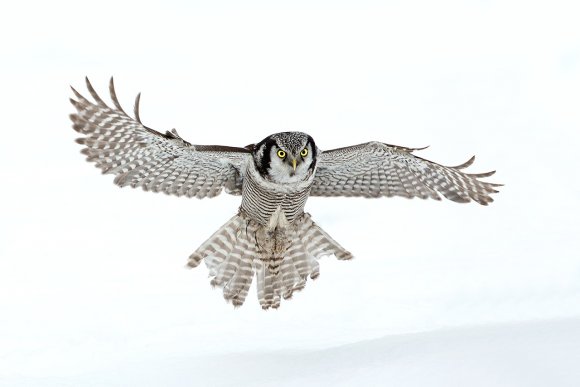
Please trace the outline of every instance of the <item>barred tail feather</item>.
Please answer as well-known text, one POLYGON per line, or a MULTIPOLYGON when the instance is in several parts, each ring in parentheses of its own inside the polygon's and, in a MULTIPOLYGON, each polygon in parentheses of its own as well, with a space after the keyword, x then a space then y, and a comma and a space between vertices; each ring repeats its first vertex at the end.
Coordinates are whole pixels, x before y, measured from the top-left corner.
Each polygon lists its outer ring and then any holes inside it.
POLYGON ((241 257, 236 271, 233 276, 223 287, 223 295, 226 300, 230 300, 234 306, 241 306, 244 302, 248 293, 254 274, 253 262, 254 258, 257 254, 255 243, 250 241, 246 238, 239 240, 239 249, 241 257))
POLYGON ((244 303, 255 273, 257 281, 257 295, 262 309, 278 308, 282 298, 287 299, 291 298, 294 292, 303 289, 308 279, 316 279, 320 274, 318 259, 327 255, 333 255, 342 260, 349 259, 353 256, 312 221, 310 215, 305 213, 286 228, 287 246, 282 255, 272 252, 264 251, 264 246, 271 245, 260 238, 265 235, 263 227, 249 220, 242 214, 235 215, 195 251, 189 258, 189 267, 196 267, 204 259, 211 278, 211 285, 222 288, 224 298, 235 306, 240 306, 244 303))
POLYGON ((215 270, 227 257, 230 251, 232 250, 237 239, 237 234, 243 222, 242 218, 237 215, 232 218, 218 230, 208 239, 189 257, 188 266, 192 268, 197 267, 202 260, 206 257, 206 263, 210 271, 210 275, 214 276, 218 273, 215 270))

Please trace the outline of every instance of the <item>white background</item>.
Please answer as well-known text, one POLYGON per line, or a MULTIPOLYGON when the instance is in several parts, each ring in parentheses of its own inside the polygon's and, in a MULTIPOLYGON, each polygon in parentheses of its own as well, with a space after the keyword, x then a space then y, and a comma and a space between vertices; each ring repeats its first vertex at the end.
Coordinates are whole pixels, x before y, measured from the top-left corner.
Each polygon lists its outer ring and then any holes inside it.
POLYGON ((94 386, 317 385, 383 385, 387 380, 400 385, 579 385, 580 339, 579 145, 580 105, 580 11, 575 2, 458 1, 434 2, 243 2, 100 2, 56 1, 5 5, 0 16, 1 195, 0 212, 0 386, 94 386), (351 262, 338 262, 332 257, 323 258, 320 278, 276 311, 262 312, 252 289, 244 306, 234 311, 208 283, 206 267, 185 270, 186 257, 238 210, 240 198, 225 195, 201 201, 119 188, 83 159, 69 120, 71 85, 86 95, 83 77, 87 75, 104 98, 109 77, 114 74, 120 102, 130 111, 137 92, 142 91, 141 117, 146 125, 161 130, 175 128, 190 143, 243 146, 285 129, 311 133, 321 150, 373 140, 414 147, 432 145, 419 155, 451 166, 477 155, 472 172, 499 171, 489 181, 505 183, 492 206, 402 199, 310 198, 306 209, 320 225, 357 257, 351 262))

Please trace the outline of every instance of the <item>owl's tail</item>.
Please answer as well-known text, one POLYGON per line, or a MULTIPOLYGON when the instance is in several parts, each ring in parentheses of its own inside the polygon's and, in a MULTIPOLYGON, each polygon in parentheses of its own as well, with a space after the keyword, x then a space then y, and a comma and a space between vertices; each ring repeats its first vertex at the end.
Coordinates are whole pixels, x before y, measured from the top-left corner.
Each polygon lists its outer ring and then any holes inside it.
POLYGON ((312 221, 309 214, 305 213, 288 226, 284 233, 286 242, 282 254, 265 253, 263 246, 269 244, 264 242, 264 227, 249 220, 242 214, 235 215, 197 249, 189 258, 188 267, 196 267, 204 259, 211 278, 211 285, 223 288, 224 298, 235 306, 240 306, 244 303, 255 273, 257 278, 257 291, 259 301, 263 309, 280 307, 281 298, 288 299, 292 297, 294 291, 302 290, 308 278, 315 279, 319 274, 318 258, 328 255, 334 255, 341 260, 351 259, 352 255, 336 242, 323 230, 312 221))

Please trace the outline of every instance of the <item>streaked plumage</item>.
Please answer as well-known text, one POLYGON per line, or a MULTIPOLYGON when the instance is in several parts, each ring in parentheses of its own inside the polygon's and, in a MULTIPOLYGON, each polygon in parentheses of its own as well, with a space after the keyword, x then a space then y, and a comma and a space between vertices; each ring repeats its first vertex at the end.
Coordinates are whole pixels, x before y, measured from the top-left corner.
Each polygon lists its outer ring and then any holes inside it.
POLYGON ((209 270, 212 285, 223 289, 224 298, 237 306, 243 304, 254 276, 257 280, 258 298, 263 309, 278 308, 281 298, 290 298, 294 291, 302 289, 309 277, 313 279, 319 275, 318 258, 333 254, 339 259, 349 259, 353 256, 312 221, 304 206, 309 196, 358 196, 367 197, 396 196, 440 199, 440 195, 457 202, 468 202, 472 200, 484 205, 494 201, 490 196, 499 185, 480 181, 494 173, 468 174, 461 171, 473 163, 474 157, 457 167, 446 167, 413 155, 414 149, 373 142, 321 152, 309 135, 298 132, 275 133, 256 144, 243 147, 193 145, 181 138, 174 129, 164 134, 142 125, 139 115, 139 94, 135 102, 134 119, 124 112, 116 96, 112 78, 108 87, 114 107, 109 107, 97 94, 87 79, 86 84, 94 102, 88 100, 73 89, 75 99, 70 99, 78 112, 71 115, 74 130, 84 135, 76 141, 83 145, 82 153, 105 173, 116 174, 114 181, 119 186, 140 187, 147 191, 200 198, 217 196, 224 189, 230 194, 242 196, 242 202, 238 212, 191 255, 188 265, 195 268, 203 259, 209 270))

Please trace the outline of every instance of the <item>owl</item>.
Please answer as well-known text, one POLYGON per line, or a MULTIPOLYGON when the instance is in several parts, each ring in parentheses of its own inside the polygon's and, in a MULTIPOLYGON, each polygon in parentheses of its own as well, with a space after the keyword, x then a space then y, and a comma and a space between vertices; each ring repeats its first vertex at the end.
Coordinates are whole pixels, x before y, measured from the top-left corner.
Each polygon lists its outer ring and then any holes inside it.
POLYGON ((75 130, 83 136, 75 140, 83 146, 82 153, 104 173, 115 175, 114 183, 122 187, 128 186, 149 191, 196 198, 214 197, 224 191, 241 197, 241 204, 236 214, 211 236, 189 257, 188 266, 194 268, 204 261, 208 269, 212 285, 222 289, 225 300, 237 307, 244 303, 255 275, 257 282, 257 296, 262 309, 279 308, 282 299, 290 299, 295 292, 304 288, 308 279, 319 277, 319 257, 333 255, 340 260, 350 260, 352 255, 311 219, 310 215, 303 210, 309 196, 340 196, 373 198, 397 196, 440 200, 441 196, 456 202, 464 203, 474 201, 485 206, 494 200, 490 196, 501 185, 480 181, 495 172, 473 174, 462 171, 473 163, 474 157, 460 165, 452 167, 444 166, 416 156, 413 152, 422 149, 391 145, 376 141, 325 151, 319 149, 311 136, 301 132, 283 132, 270 135, 257 143, 242 147, 214 145, 194 145, 182 139, 175 129, 161 133, 142 124, 139 114, 140 93, 136 98, 133 119, 124 111, 117 99, 112 77, 108 86, 113 106, 108 106, 98 95, 87 78, 85 83, 93 101, 88 100, 73 88, 74 98, 70 99, 77 112, 70 116, 75 130))

